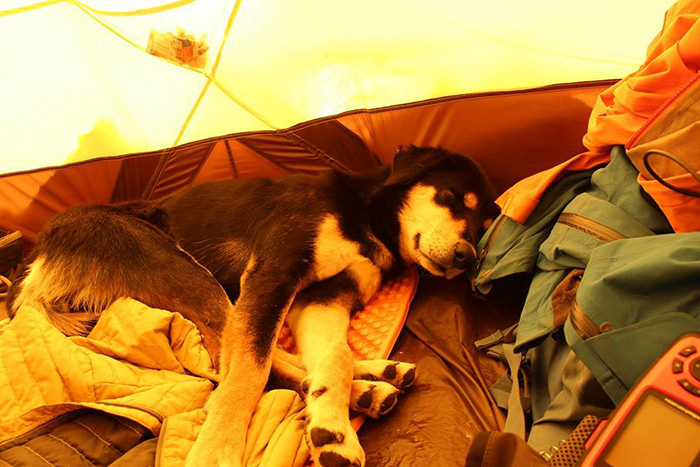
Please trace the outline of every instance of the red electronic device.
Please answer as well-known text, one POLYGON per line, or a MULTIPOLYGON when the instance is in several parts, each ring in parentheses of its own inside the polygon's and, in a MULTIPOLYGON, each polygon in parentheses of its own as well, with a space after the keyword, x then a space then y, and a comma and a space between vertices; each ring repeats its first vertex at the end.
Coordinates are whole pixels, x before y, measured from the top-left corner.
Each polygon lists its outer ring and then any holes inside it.
POLYGON ((601 423, 588 440, 586 452, 578 465, 584 467, 700 467, 700 333, 693 332, 684 335, 674 342, 662 357, 647 371, 606 422, 601 423))

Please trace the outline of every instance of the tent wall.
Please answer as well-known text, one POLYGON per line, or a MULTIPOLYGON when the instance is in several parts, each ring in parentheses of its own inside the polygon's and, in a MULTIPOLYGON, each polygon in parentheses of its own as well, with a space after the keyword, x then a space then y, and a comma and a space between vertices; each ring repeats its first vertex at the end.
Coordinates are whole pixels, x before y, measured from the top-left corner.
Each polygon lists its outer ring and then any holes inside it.
POLYGON ((195 142, 159 151, 96 160, 0 177, 0 229, 20 230, 31 243, 44 224, 53 215, 77 204, 114 202, 143 198, 158 199, 194 182, 227 178, 280 177, 288 173, 312 173, 332 167, 344 171, 355 172, 390 161, 399 144, 409 144, 441 146, 471 155, 479 161, 501 191, 520 179, 551 166, 583 150, 581 139, 586 130, 589 113, 597 95, 610 85, 610 80, 554 86, 521 91, 454 96, 370 110, 356 111, 306 122, 285 130, 234 134, 195 142))
POLYGON ((301 122, 362 108, 375 108, 458 94, 522 89, 576 81, 620 78, 634 71, 644 59, 645 47, 663 25, 663 13, 674 0, 637 1, 579 0, 568 2, 552 0, 508 0, 474 1, 434 0, 323 2, 314 0, 5 0, 0 3, 0 40, 4 47, 0 72, 0 143, 0 173, 15 172, 123 154, 151 151, 237 132, 285 129, 301 122), (208 61, 203 67, 190 66, 149 53, 150 34, 176 34, 179 29, 206 42, 208 61))

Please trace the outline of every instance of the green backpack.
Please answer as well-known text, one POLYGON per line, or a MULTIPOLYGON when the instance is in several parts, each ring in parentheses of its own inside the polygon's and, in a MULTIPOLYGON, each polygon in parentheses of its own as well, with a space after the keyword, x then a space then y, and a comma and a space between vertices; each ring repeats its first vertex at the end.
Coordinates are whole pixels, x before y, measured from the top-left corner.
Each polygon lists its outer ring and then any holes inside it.
POLYGON ((526 223, 521 225, 503 216, 496 220, 479 244, 480 262, 472 285, 482 293, 488 293, 494 280, 518 273, 533 273, 532 280, 518 326, 515 351, 524 352, 536 346, 555 331, 563 327, 567 343, 590 370, 613 401, 618 403, 644 372, 678 336, 689 331, 700 331, 700 232, 675 234, 658 208, 637 184, 638 172, 627 157, 623 147, 614 147, 608 165, 591 171, 572 173, 550 188, 526 223))

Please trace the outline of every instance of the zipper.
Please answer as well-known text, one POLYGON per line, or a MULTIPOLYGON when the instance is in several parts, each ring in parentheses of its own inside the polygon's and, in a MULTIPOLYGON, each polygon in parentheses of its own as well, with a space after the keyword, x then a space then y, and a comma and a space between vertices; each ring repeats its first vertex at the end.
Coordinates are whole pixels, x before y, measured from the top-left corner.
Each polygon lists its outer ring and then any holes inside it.
POLYGON ((499 231, 504 223, 507 216, 499 215, 480 253, 475 266, 474 270, 474 274, 471 282, 472 290, 476 292, 476 281, 479 274, 479 271, 488 253, 490 247, 491 247, 495 240, 499 231))
MULTIPOLYGON (((121 403, 101 401, 96 401, 92 403, 110 406, 139 410, 157 419, 160 424, 166 419, 165 415, 151 408, 141 404, 129 403, 121 403)), ((130 419, 131 418, 125 415, 121 415, 113 414, 114 415, 125 417, 130 419)), ((137 420, 131 420, 133 421, 140 424, 137 420)), ((111 413, 106 411, 104 412, 111 413)))
MULTIPOLYGON (((608 243, 627 238, 625 235, 608 226, 578 214, 570 213, 562 213, 557 221, 558 224, 565 225, 595 238, 604 243, 608 243)), ((581 307, 575 298, 569 315, 570 321, 573 328, 581 338, 585 340, 601 334, 602 330, 585 312, 581 307)))
POLYGON ((646 131, 659 119, 661 114, 666 110, 689 88, 700 78, 700 72, 696 72, 691 78, 682 85, 665 101, 658 108, 642 125, 628 141, 624 148, 627 150, 633 148, 638 142, 646 131))
POLYGON ((164 440, 164 435, 169 419, 165 419, 162 425, 159 433, 157 442, 156 446, 155 459, 155 467, 161 467, 161 459, 164 440))
POLYGON ((615 230, 605 225, 593 220, 577 214, 571 213, 562 213, 556 223, 562 224, 592 236, 605 243, 627 238, 626 236, 615 230))

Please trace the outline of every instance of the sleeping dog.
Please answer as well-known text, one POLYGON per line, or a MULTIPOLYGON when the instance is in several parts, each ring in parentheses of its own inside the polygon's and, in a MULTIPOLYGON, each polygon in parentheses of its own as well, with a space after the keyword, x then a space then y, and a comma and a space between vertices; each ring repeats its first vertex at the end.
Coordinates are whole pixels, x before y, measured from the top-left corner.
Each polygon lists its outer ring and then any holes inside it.
POLYGON ((351 313, 364 305, 379 287, 382 279, 413 263, 432 274, 450 279, 472 267, 476 259, 475 243, 496 214, 493 188, 478 165, 471 159, 439 148, 400 147, 391 165, 352 175, 330 170, 317 175, 293 175, 274 182, 266 179, 210 182, 193 185, 156 204, 132 203, 119 206, 91 206, 72 209, 54 219, 43 232, 26 269, 9 294, 11 313, 24 303, 46 310, 48 319, 66 333, 86 334, 102 309, 119 296, 130 296, 149 305, 178 312, 194 322, 203 334, 204 344, 220 365, 221 382, 207 404, 208 416, 188 458, 188 465, 241 465, 248 423, 269 376, 273 358, 273 348, 285 317, 289 324, 308 375, 301 385, 307 395, 306 436, 314 460, 323 467, 364 465, 364 453, 347 417, 350 408, 376 416, 392 408, 398 389, 412 384, 416 367, 389 361, 354 362, 345 338, 351 313))

